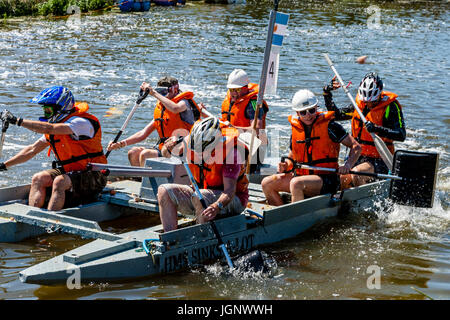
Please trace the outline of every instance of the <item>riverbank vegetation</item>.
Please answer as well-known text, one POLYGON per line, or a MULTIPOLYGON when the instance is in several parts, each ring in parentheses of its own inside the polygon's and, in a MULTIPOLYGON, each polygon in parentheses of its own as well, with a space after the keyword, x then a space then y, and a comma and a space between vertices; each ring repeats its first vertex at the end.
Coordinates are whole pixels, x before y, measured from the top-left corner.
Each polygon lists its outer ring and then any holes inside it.
POLYGON ((78 9, 75 8, 78 7, 80 12, 86 12, 106 8, 114 5, 115 1, 113 0, 0 0, 0 16, 4 18, 8 17, 30 15, 34 16, 39 15, 47 16, 48 15, 60 16, 75 13, 78 9), (70 7, 72 9, 71 12, 67 12, 70 7))

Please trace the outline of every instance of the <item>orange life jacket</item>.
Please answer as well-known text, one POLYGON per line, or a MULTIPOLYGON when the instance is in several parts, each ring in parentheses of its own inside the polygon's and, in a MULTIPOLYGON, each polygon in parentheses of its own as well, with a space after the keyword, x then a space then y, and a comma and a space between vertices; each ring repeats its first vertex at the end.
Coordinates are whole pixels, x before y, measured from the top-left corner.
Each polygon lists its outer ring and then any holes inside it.
MULTIPOLYGON (((231 102, 231 97, 229 91, 227 91, 227 95, 222 104, 222 116, 221 121, 229 121, 231 125, 241 127, 249 127, 251 124, 251 120, 245 117, 245 110, 251 99, 256 99, 259 91, 259 86, 253 83, 249 83, 248 87, 250 92, 246 95, 240 98, 233 104, 231 102)), ((265 112, 262 120, 263 122, 263 128, 264 130, 266 125, 265 122, 267 113, 269 110, 267 103, 263 100, 263 108, 265 112)), ((260 112, 264 112, 261 109, 260 112)))
MULTIPOLYGON (((220 163, 215 162, 211 164, 202 161, 202 164, 198 164, 190 160, 194 158, 193 151, 189 150, 187 151, 189 167, 199 187, 205 189, 212 189, 223 190, 223 165, 234 159, 234 151, 239 145, 237 138, 239 135, 238 129, 227 127, 222 129, 222 134, 225 138, 225 142, 223 144, 223 151, 220 163)), ((236 194, 243 193, 248 194, 248 186, 249 182, 245 173, 245 165, 241 163, 241 170, 238 177, 236 187, 236 194)), ((214 151, 210 154, 213 158, 215 156, 214 151)))
POLYGON ((49 142, 51 150, 55 154, 57 161, 53 161, 53 167, 62 167, 64 172, 79 171, 83 171, 87 169, 87 164, 91 162, 98 163, 108 163, 103 152, 101 141, 102 135, 100 123, 96 117, 86 112, 89 108, 88 103, 82 103, 76 102, 74 108, 75 107, 76 111, 70 114, 61 121, 62 123, 73 117, 81 117, 89 120, 93 126, 95 132, 92 138, 87 138, 80 137, 80 140, 73 140, 70 135, 45 135, 47 141, 49 142))
MULTIPOLYGON (((187 134, 190 130, 192 125, 182 120, 179 113, 174 113, 168 110, 159 100, 154 111, 153 119, 155 120, 155 126, 160 138, 159 145, 159 149, 161 150, 163 146, 165 141, 170 137, 175 130, 180 129, 185 129, 187 134)), ((195 106, 197 113, 194 109, 194 118, 197 119, 200 117, 200 110, 197 104, 193 99, 194 95, 193 92, 187 91, 179 94, 170 100, 176 103, 184 99, 188 100, 191 104, 195 106)), ((186 106, 189 108, 191 106, 186 106)))
MULTIPOLYGON (((381 158, 374 144, 371 134, 367 131, 356 110, 355 109, 352 119, 352 135, 358 143, 359 142, 362 148, 361 156, 366 156, 374 158, 381 158)), ((382 126, 383 124, 383 116, 385 115, 387 106, 397 99, 397 95, 393 93, 385 91, 382 91, 381 96, 381 100, 379 104, 372 108, 370 110, 367 115, 365 115, 367 121, 370 121, 377 125, 382 126)), ((380 137, 385 143, 391 153, 394 154, 394 147, 393 140, 386 138, 380 137)), ((364 113, 364 103, 360 99, 358 94, 355 101, 360 110, 364 113)))
MULTIPOLYGON (((340 143, 333 142, 329 137, 328 128, 329 122, 334 119, 334 112, 328 112, 324 113, 320 112, 313 123, 310 136, 306 136, 304 125, 298 117, 289 116, 288 119, 292 126, 292 149, 294 160, 311 166, 315 166, 338 169, 338 160, 340 148, 340 143)), ((296 169, 296 174, 299 175, 324 174, 329 174, 333 172, 314 170, 300 169, 296 169)))

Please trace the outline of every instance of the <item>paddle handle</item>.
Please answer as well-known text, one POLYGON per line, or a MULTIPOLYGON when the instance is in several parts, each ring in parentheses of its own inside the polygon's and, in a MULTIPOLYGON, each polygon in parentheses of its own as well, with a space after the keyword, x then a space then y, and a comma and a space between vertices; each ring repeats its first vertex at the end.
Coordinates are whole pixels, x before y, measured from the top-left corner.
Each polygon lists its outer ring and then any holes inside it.
MULTIPOLYGON (((147 90, 145 91, 141 89, 139 93, 139 96, 134 106, 128 115, 120 130, 115 137, 113 141, 113 143, 117 143, 117 142, 124 131, 128 125, 129 122, 133 116, 137 108, 143 100, 147 97, 149 93, 147 90)), ((105 156, 107 159, 112 150, 108 150, 105 156)))
POLYGON ((0 141, 0 158, 2 155, 3 148, 5 137, 6 132, 9 126, 9 122, 7 121, 3 121, 2 126, 0 141))
MULTIPOLYGON (((363 122, 366 127, 367 125, 367 121, 365 117, 360 109, 357 105, 355 99, 354 99, 345 85, 341 77, 336 69, 333 64, 327 53, 323 53, 324 57, 332 70, 336 76, 341 86, 350 100, 354 108, 357 112, 360 118, 363 122)), ((377 136, 373 132, 369 132, 375 144, 375 146, 382 159, 390 170, 392 170, 393 162, 393 157, 383 140, 377 136)))
MULTIPOLYGON (((391 179, 396 180, 402 180, 403 178, 398 176, 386 174, 382 174, 366 172, 362 172, 352 171, 350 169, 349 173, 358 175, 374 177, 379 178, 391 179)), ((313 170, 327 171, 330 172, 337 172, 337 169, 332 168, 328 168, 318 167, 301 164, 294 165, 298 168, 313 170)))

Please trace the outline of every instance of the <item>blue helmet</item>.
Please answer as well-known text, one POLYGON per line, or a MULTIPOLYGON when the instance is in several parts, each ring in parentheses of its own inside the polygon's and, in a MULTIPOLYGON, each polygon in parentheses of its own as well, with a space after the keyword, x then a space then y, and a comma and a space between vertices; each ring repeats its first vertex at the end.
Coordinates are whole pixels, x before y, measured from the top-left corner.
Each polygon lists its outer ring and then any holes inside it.
POLYGON ((42 105, 55 106, 55 112, 53 116, 49 120, 49 122, 58 122, 68 114, 72 112, 74 105, 75 100, 70 90, 62 86, 53 86, 42 91, 29 102, 36 103, 42 105))

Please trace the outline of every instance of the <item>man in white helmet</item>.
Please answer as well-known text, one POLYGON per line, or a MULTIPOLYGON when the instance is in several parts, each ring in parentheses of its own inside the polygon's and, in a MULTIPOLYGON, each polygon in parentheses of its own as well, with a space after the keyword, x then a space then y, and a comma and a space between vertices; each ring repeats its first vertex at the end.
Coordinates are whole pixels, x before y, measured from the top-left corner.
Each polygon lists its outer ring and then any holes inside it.
POLYGON ((299 201, 305 198, 328 193, 335 193, 339 187, 340 182, 337 173, 326 171, 299 169, 298 165, 303 164, 312 166, 337 169, 339 174, 347 174, 360 155, 361 147, 345 130, 341 125, 334 121, 334 112, 317 112, 318 100, 310 90, 298 90, 292 101, 292 108, 296 113, 295 117, 290 115, 288 119, 292 127, 290 150, 287 161, 279 163, 278 168, 279 174, 264 178, 261 184, 264 193, 269 204, 278 206, 284 204, 279 192, 291 192, 293 202, 299 201), (338 160, 341 143, 350 149, 349 156, 344 165, 339 166, 338 160))
MULTIPOLYGON (((248 130, 252 129, 252 123, 255 118, 255 113, 257 106, 257 98, 259 90, 259 86, 255 83, 251 83, 247 74, 243 69, 235 69, 229 74, 227 85, 228 90, 225 98, 222 103, 221 111, 222 115, 221 121, 227 121, 232 125, 237 128, 248 130)), ((252 165, 249 172, 253 172, 257 169, 257 165, 262 162, 265 154, 265 148, 267 145, 267 139, 264 132, 266 125, 266 117, 269 110, 267 103, 263 100, 262 108, 260 108, 256 125, 257 133, 258 137, 263 141, 263 144, 258 151, 257 156, 257 163, 252 165)))
MULTIPOLYGON (((365 127, 360 119, 359 115, 352 105, 339 109, 336 106, 333 101, 331 91, 340 87, 339 83, 333 78, 330 84, 324 87, 324 97, 327 110, 336 112, 336 120, 345 120, 352 119, 352 135, 361 145, 362 149, 361 156, 356 163, 352 171, 381 173, 386 174, 389 170, 379 154, 375 146, 370 133, 374 133, 382 139, 392 154, 394 153, 394 141, 404 141, 406 137, 406 129, 401 106, 397 100, 397 94, 383 90, 383 83, 380 77, 375 73, 368 73, 361 81, 355 101, 369 123, 365 127)), ((372 181, 373 178, 359 175, 349 175, 341 177, 341 181, 343 188, 362 185, 372 181)))
POLYGON ((244 164, 242 160, 243 150, 239 147, 237 139, 238 133, 236 129, 230 128, 221 129, 218 118, 210 117, 205 119, 197 121, 192 128, 190 134, 182 140, 174 137, 166 142, 162 150, 163 156, 168 157, 175 155, 186 154, 186 160, 193 175, 208 206, 205 210, 195 194, 192 186, 177 184, 163 184, 158 189, 158 202, 160 210, 160 216, 164 231, 166 232, 177 228, 177 212, 187 215, 195 215, 198 223, 204 223, 213 219, 220 215, 231 215, 241 213, 245 208, 248 201, 248 182, 245 172, 244 164), (179 145, 181 141, 185 142, 179 145))

